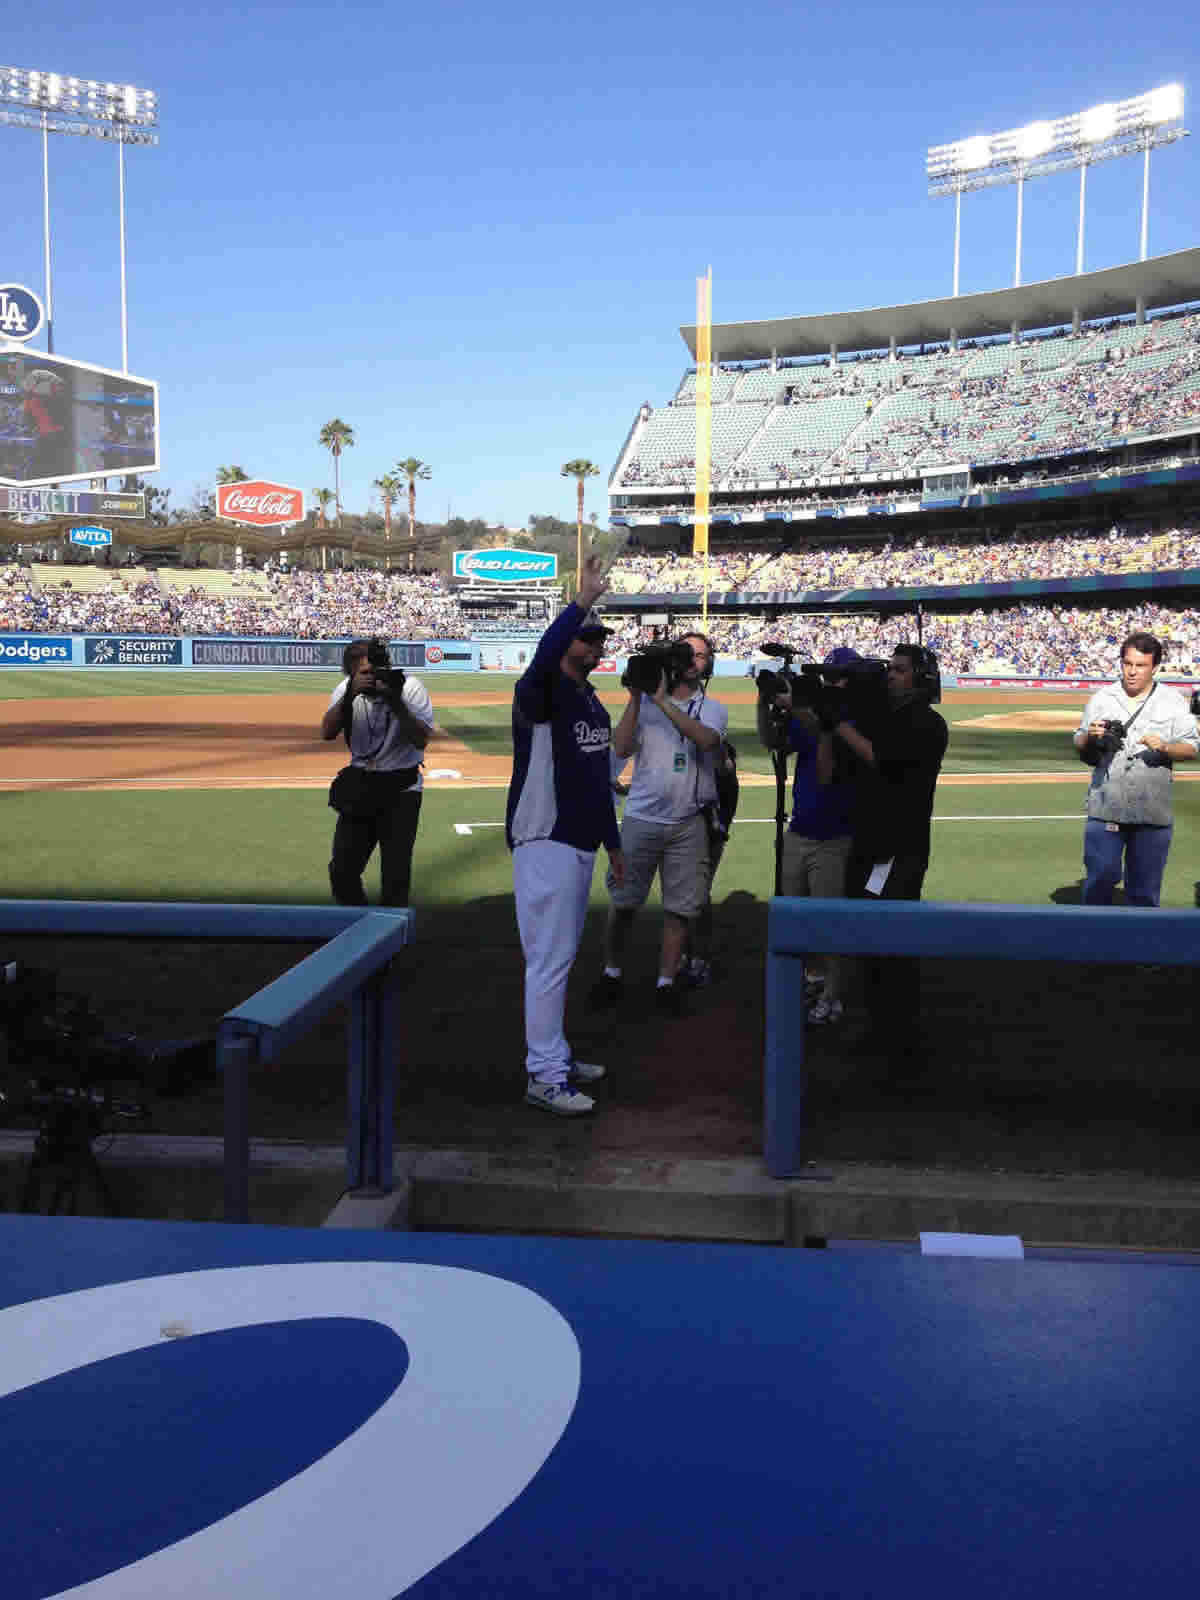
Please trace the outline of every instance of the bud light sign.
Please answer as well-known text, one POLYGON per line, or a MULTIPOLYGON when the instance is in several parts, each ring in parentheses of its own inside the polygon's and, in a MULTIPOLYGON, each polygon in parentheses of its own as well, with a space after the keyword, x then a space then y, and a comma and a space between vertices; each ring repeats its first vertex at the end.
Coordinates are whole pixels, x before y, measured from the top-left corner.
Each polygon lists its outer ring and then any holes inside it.
POLYGON ((454 577, 505 583, 524 582, 534 580, 554 580, 557 576, 557 555, 510 549, 489 549, 491 550, 455 551, 453 559, 453 573, 454 577))
POLYGON ((103 527, 92 525, 84 525, 71 528, 69 538, 71 543, 88 547, 98 548, 111 545, 113 541, 112 531, 103 527))
POLYGON ((4 283, 0 288, 0 337, 15 341, 24 341, 34 336, 42 325, 44 314, 42 303, 36 293, 21 285, 4 283))

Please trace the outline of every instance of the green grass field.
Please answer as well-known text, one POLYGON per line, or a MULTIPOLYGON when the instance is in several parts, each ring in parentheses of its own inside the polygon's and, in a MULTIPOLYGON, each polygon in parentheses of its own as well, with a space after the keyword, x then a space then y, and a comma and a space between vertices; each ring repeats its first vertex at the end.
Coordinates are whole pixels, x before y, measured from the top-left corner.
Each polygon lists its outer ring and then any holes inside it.
MULTIPOLYGON (((327 901, 325 869, 333 819, 320 790, 26 791, 0 794, 6 842, 2 894, 20 898, 177 899, 299 903, 327 901)), ((950 702, 941 707, 952 729, 944 776, 978 776, 980 783, 943 783, 939 789, 926 898, 1041 903, 1079 881, 1086 772, 1072 753, 1067 732, 1014 729, 979 722, 989 709, 950 702), (1005 784, 1004 775, 1063 774, 1069 782, 1005 784)), ((414 895, 418 904, 450 906, 508 892, 512 879, 502 832, 504 790, 430 791, 425 796, 415 862, 414 895)), ((0 697, 24 699, 110 695, 313 694, 315 723, 331 682, 324 673, 17 672, 0 674, 0 697)), ((765 900, 773 883, 774 789, 746 784, 738 822, 718 880, 718 899, 740 890, 765 900)), ((510 749, 508 704, 453 707, 447 694, 508 693, 511 677, 449 674, 428 679, 439 722, 450 734, 483 753, 504 757, 510 749)), ((1164 905, 1191 906, 1200 869, 1200 782, 1176 785, 1176 831, 1164 889, 1164 905)), ((732 705, 730 723, 743 773, 770 777, 771 765, 757 738, 751 704, 732 705)), ((1065 696, 1031 695, 997 710, 1077 709, 1065 696)), ((713 692, 746 693, 743 679, 717 680, 713 692)), ((614 710, 624 701, 620 688, 600 688, 614 710)), ((594 892, 598 904, 605 896, 599 872, 594 892)), ((330 750, 331 776, 341 752, 330 750)))
MULTIPOLYGON (((759 1152, 766 910, 773 886, 774 786, 747 784, 714 894, 717 983, 669 1030, 650 1002, 660 921, 652 908, 634 924, 629 1002, 619 1018, 587 1008, 607 899, 600 869, 567 1004, 571 1038, 583 1057, 612 1064, 600 1117, 564 1128, 523 1108, 521 962, 502 827, 504 788, 426 791, 413 868, 418 944, 398 970, 403 1020, 396 1093, 398 1138, 423 1148, 745 1154, 759 1152)), ((813 1158, 827 1160, 1193 1174, 1196 1163, 1189 1108, 1193 1026, 1189 995, 1174 972, 946 961, 921 964, 937 1100, 881 1098, 871 1061, 848 1066, 828 1031, 810 1042, 814 1100, 813 1158)), ((0 791, 4 846, 0 897, 328 904, 326 869, 334 819, 321 788, 249 790, 0 791)), ((944 704, 952 735, 944 775, 976 778, 939 786, 925 899, 1043 904, 1078 896, 1086 776, 1064 730, 1010 728, 979 719, 994 712, 1079 710, 1066 696, 1034 696, 999 707, 944 704), (1062 774, 1068 782, 1004 782, 1020 773, 1062 774)), ((33 938, 4 941, 9 957, 54 967, 64 993, 90 996, 111 1028, 162 1039, 212 1031, 219 1017, 299 959, 303 946, 33 938)), ((337 1143, 345 1126, 344 1019, 331 1012, 279 1067, 256 1075, 251 1123, 259 1136, 337 1143)), ((329 674, 3 671, 0 697, 25 700, 104 695, 261 694, 266 721, 272 695, 312 694, 314 727, 334 681, 329 674)), ((476 750, 503 757, 509 753, 508 677, 429 675, 439 724, 476 750), (497 705, 452 707, 448 693, 502 695, 497 705)), ((1176 789, 1176 829, 1163 903, 1191 907, 1200 866, 1200 782, 1183 782, 1176 789)), ((219 1084, 156 1105, 153 1126, 166 1133, 219 1134, 223 1122, 219 1084)), ((770 774, 749 702, 730 708, 743 773, 770 774)), ((716 696, 746 693, 743 679, 716 682, 716 696)), ((616 686, 601 691, 614 709, 625 699, 616 686)), ((345 757, 328 746, 330 776, 345 757)))

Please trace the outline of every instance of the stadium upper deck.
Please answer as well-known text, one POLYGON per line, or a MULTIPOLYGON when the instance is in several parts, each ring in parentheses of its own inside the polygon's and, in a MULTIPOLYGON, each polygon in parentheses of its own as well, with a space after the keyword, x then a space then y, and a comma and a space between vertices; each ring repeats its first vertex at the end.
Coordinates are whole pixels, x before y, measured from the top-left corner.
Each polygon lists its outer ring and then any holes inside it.
MULTIPOLYGON (((886 490, 891 502, 868 508, 874 512, 920 511, 935 494, 943 506, 977 486, 998 483, 1014 467, 1077 459, 1085 473, 1101 478, 1168 447, 1196 465, 1200 421, 1200 250, 1046 283, 906 307, 713 327, 713 515, 744 523, 789 513, 812 516, 811 503, 831 490, 860 501, 864 486, 886 490), (767 511, 763 496, 779 496, 767 511)), ((695 370, 686 373, 668 406, 640 411, 609 482, 615 521, 657 521, 659 509, 694 488, 695 370)), ((695 329, 683 328, 683 337, 694 352, 695 329)))

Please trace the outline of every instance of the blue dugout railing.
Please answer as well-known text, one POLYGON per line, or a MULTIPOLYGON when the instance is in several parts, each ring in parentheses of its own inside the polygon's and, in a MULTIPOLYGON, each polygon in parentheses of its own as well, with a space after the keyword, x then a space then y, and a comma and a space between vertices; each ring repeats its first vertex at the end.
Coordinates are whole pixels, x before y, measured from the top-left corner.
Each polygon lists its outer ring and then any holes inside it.
POLYGON ((0 933, 240 941, 329 942, 225 1015, 217 1030, 217 1066, 224 1079, 225 1215, 228 1221, 248 1221, 249 1161, 248 1095, 250 1066, 275 1060, 338 1003, 349 1000, 347 1188, 388 1193, 392 1186, 393 1155, 394 1007, 387 969, 392 958, 413 941, 415 916, 412 910, 184 903, 0 900, 0 933))
POLYGON ((764 1067, 764 1157, 769 1176, 783 1179, 801 1171, 805 1115, 805 1009, 803 973, 805 958, 814 953, 1062 962, 1135 963, 1200 967, 1200 912, 1124 907, 1036 906, 793 898, 777 897, 769 905, 766 981, 766 1049, 764 1067))

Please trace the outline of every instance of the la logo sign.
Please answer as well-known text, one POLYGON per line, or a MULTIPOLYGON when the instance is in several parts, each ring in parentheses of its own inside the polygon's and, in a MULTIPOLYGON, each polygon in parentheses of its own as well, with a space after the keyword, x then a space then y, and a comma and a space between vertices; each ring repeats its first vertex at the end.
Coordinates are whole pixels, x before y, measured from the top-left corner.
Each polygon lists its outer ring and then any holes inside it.
POLYGON ((44 309, 38 296, 25 286, 14 284, 2 284, 0 288, 0 337, 10 340, 24 341, 34 336, 41 327, 44 317, 44 309))

